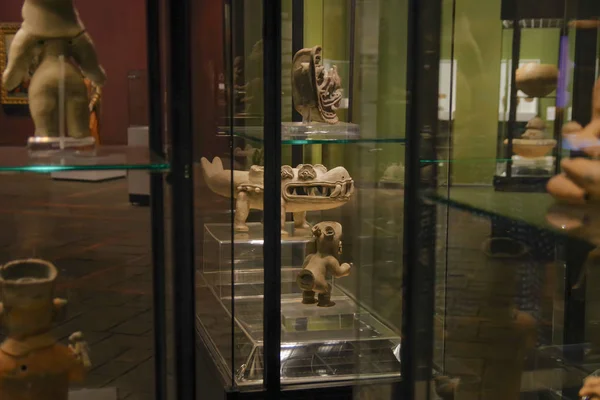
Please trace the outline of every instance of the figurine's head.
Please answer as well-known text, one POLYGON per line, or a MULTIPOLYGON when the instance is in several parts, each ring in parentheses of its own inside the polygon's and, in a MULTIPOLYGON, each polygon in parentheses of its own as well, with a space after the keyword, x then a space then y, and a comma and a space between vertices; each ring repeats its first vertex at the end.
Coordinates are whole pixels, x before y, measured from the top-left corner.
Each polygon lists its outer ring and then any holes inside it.
POLYGON ((331 221, 323 221, 313 226, 312 232, 316 242, 317 251, 335 256, 336 257, 341 254, 342 246, 341 238, 342 236, 342 227, 340 223, 331 221))
POLYGON ((302 164, 294 169, 289 166, 283 166, 281 169, 281 180, 283 198, 287 203, 304 204, 311 210, 324 210, 338 207, 344 204, 348 201, 354 190, 354 182, 347 170, 343 167, 337 167, 328 171, 326 167, 320 164, 313 165, 307 164, 302 164))
POLYGON ((42 332, 51 326, 55 316, 55 304, 53 300, 55 281, 57 277, 57 270, 55 266, 48 262, 36 259, 27 259, 10 262, 0 268, 0 288, 2 296, 2 319, 10 336, 26 336, 42 332))

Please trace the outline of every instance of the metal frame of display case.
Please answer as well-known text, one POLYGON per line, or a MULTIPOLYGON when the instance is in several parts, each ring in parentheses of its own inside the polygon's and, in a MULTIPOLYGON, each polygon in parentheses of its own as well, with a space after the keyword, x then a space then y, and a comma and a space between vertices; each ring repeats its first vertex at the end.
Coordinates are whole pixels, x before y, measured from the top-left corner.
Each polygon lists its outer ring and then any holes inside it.
POLYGON ((410 98, 407 122, 407 144, 411 149, 429 148, 431 151, 408 151, 405 211, 405 246, 402 296, 403 300, 401 366, 401 379, 383 379, 280 387, 281 261, 280 213, 281 115, 281 6, 281 0, 263 0, 263 19, 265 136, 264 279, 264 356, 265 372, 262 390, 241 392, 222 383, 224 379, 204 342, 197 340, 195 321, 194 253, 191 98, 191 58, 190 54, 191 0, 168 0, 169 19, 168 40, 171 68, 169 72, 169 105, 172 141, 172 171, 170 177, 172 188, 173 257, 174 311, 175 386, 178 399, 213 398, 241 399, 328 398, 350 399, 355 385, 394 385, 394 398, 429 400, 433 357, 434 266, 435 254, 435 207, 424 204, 420 194, 421 188, 435 187, 435 174, 427 174, 432 180, 423 181, 421 169, 428 166, 435 170, 436 164, 423 165, 421 160, 433 150, 438 128, 438 92, 442 0, 409 0, 409 38, 408 77, 410 98), (196 393, 197 386, 202 388, 201 393, 196 393), (199 364, 196 370, 196 354, 199 364), (189 351, 196 346, 197 352, 189 351))

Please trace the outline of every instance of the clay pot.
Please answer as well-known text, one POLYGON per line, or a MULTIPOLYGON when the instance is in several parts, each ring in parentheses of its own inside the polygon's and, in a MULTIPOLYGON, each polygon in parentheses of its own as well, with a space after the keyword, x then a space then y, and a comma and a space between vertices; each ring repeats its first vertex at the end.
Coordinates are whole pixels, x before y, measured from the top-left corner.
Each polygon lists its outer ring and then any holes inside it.
POLYGON ((527 95, 531 97, 544 97, 550 94, 556 89, 559 72, 556 66, 551 64, 544 64, 528 63, 517 69, 515 78, 517 88, 522 91, 527 95))
MULTIPOLYGON (((552 139, 513 139, 513 153, 522 157, 527 158, 533 158, 542 157, 548 154, 556 145, 556 140, 552 139)), ((504 140, 504 144, 508 144, 508 139, 504 140)))
POLYGON ((544 121, 539 117, 535 117, 528 121, 528 122, 526 126, 527 129, 544 130, 546 126, 544 121))

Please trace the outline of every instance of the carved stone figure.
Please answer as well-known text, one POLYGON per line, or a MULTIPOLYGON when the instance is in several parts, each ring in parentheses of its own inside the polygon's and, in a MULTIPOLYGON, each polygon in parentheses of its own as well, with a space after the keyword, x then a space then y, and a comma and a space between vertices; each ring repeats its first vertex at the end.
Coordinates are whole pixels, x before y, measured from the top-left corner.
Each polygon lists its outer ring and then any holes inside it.
MULTIPOLYGON (((520 139, 512 139, 513 149, 513 153, 525 158, 535 158, 544 156, 556 146, 556 140, 546 138, 545 123, 541 118, 536 117, 527 122, 525 134, 524 132, 520 139)), ((508 139, 505 139, 504 143, 508 145, 508 139)))
POLYGON ((81 333, 72 334, 69 347, 56 342, 50 333, 53 323, 66 305, 66 300, 53 298, 57 270, 52 264, 41 260, 30 259, 10 262, 0 268, 0 287, 3 301, 0 305, 0 315, 7 337, 0 346, 0 398, 19 400, 68 400, 69 382, 83 380, 87 369, 91 366, 85 342, 81 333))
POLYGON ((522 91, 527 95, 531 97, 544 97, 548 95, 556 89, 559 72, 556 66, 551 64, 547 64, 527 63, 517 69, 515 78, 517 88, 522 91))
MULTIPOLYGON (((281 235, 287 235, 284 226, 286 212, 293 212, 296 228, 309 228, 306 218, 306 211, 328 210, 342 206, 348 201, 354 190, 354 183, 347 170, 342 167, 337 167, 328 171, 326 167, 322 165, 299 164, 296 169, 286 165, 281 167, 281 235)), ((264 168, 256 165, 252 166, 249 171, 233 171, 233 182, 231 182, 231 170, 224 170, 221 158, 215 157, 211 163, 205 158, 201 159, 204 177, 207 184, 212 191, 224 197, 230 197, 232 183, 234 189, 233 194, 236 200, 236 206, 234 222, 234 229, 238 232, 247 232, 249 229, 246 222, 250 209, 262 210, 264 206, 263 200, 264 190, 264 168)))
POLYGON ((316 302, 319 307, 330 307, 336 304, 331 301, 331 286, 328 280, 329 276, 342 277, 349 275, 351 268, 351 264, 346 263, 340 264, 339 259, 342 252, 342 225, 336 222, 327 221, 316 224, 312 229, 312 232, 315 239, 315 248, 312 254, 309 254, 304 261, 303 268, 296 279, 299 286, 303 291, 303 304, 313 304, 316 302), (318 294, 318 302, 315 298, 315 294, 318 294))
POLYGON ((88 93, 83 76, 87 78, 97 87, 103 86, 106 78, 105 73, 99 64, 92 40, 86 31, 71 0, 25 0, 22 9, 23 22, 12 43, 8 55, 8 64, 3 76, 3 82, 7 90, 12 90, 27 78, 32 60, 39 54, 39 64, 32 77, 29 89, 29 106, 35 125, 35 136, 54 137, 59 136, 59 127, 62 121, 59 121, 59 98, 60 82, 64 79, 64 90, 65 102, 64 107, 66 128, 70 137, 77 138, 90 137, 90 117, 88 93))
POLYGON ((335 124, 339 121, 336 112, 340 105, 343 93, 340 77, 335 66, 327 70, 322 64, 322 46, 317 46, 300 50, 294 55, 291 74, 293 102, 296 110, 302 115, 304 124, 313 121, 335 124))

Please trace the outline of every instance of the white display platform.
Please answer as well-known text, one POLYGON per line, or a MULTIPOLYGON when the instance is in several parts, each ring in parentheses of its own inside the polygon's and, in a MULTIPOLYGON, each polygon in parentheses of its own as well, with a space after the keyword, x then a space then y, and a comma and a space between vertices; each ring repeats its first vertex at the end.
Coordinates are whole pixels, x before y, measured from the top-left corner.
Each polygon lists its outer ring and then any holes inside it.
POLYGON ((61 180, 71 180, 78 181, 95 182, 99 182, 108 180, 124 178, 126 175, 126 171, 122 170, 100 170, 98 171, 66 171, 52 172, 51 175, 52 179, 61 180))
POLYGON ((99 389, 90 389, 74 390, 69 392, 69 400, 117 400, 118 396, 116 388, 103 388, 99 389))
MULTIPOLYGON (((150 177, 147 171, 129 171, 127 175, 129 199, 130 203, 144 205, 149 204, 150 198, 150 177)), ((149 126, 132 126, 128 128, 128 146, 141 147, 149 147, 149 126)))

